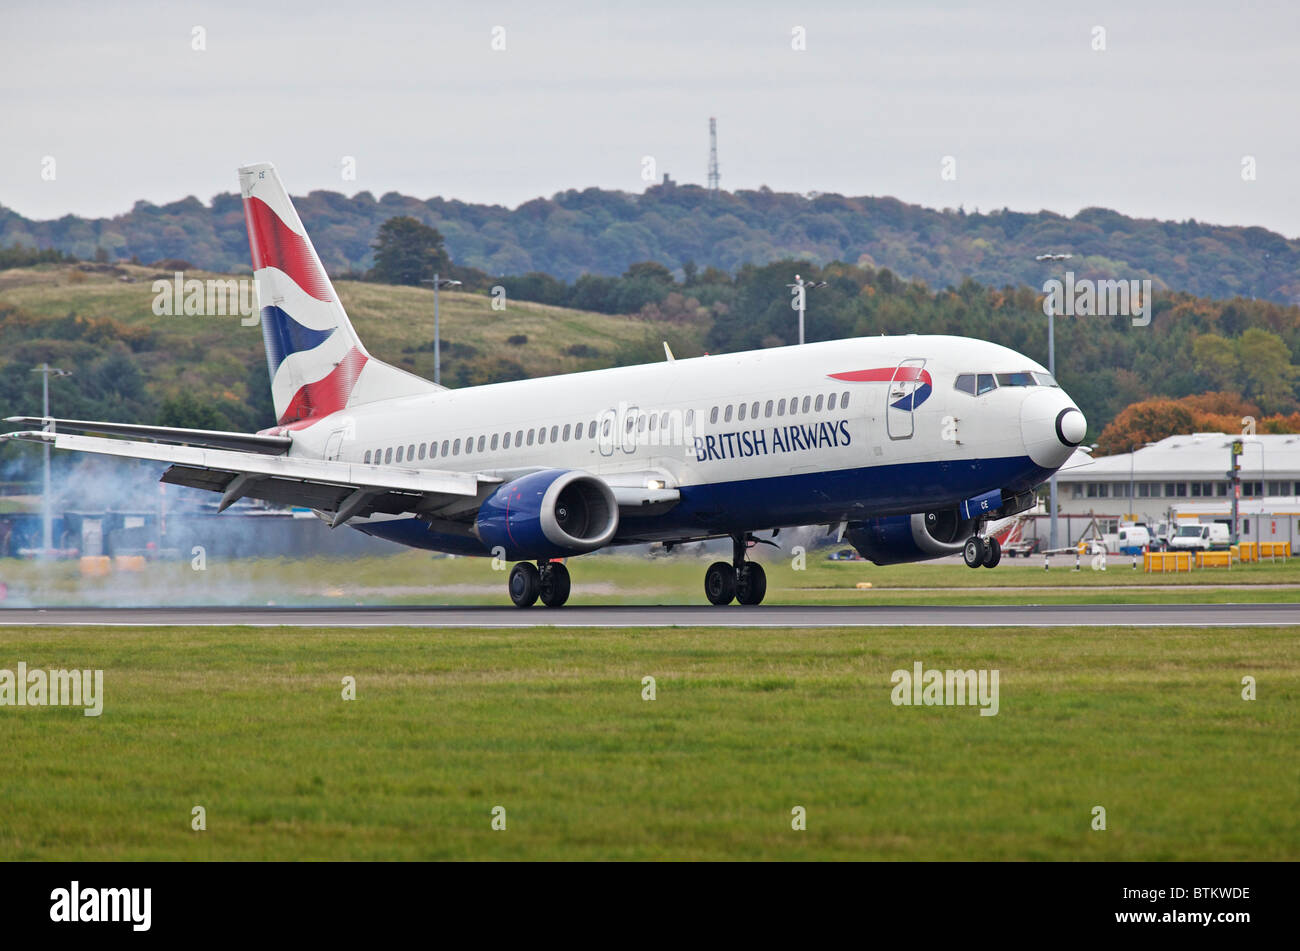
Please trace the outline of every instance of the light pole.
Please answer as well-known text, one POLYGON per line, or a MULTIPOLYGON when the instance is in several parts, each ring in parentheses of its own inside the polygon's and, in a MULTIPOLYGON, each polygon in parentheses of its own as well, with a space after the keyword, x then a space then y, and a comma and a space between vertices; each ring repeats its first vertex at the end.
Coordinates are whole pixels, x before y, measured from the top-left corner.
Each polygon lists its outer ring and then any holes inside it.
POLYGON ((799 313, 799 336, 798 341, 801 346, 805 343, 805 325, 806 291, 826 286, 826 281, 815 282, 803 280, 800 275, 796 274, 795 283, 786 285, 792 289, 792 308, 799 313))
MULTIPOLYGON (((42 558, 49 558, 53 547, 52 528, 52 508, 50 454, 50 446, 47 441, 43 446, 43 537, 42 558)), ((43 427, 48 431, 51 427, 49 405, 49 379, 51 375, 60 377, 71 376, 70 371, 52 367, 45 361, 40 367, 34 368, 31 372, 42 374, 42 390, 43 394, 42 415, 45 421, 43 427)))
MULTIPOLYGON (((1058 544, 1057 497, 1057 475, 1054 471, 1049 480, 1050 535, 1049 544, 1050 549, 1056 549, 1058 544)), ((1054 334, 1054 306, 1050 294, 1047 299, 1049 367, 1049 372, 1055 379, 1054 334)), ((1057 262, 1070 259, 1072 255, 1068 253, 1046 253, 1035 256, 1037 262, 1057 262)))
POLYGON ((436 271, 433 279, 422 279, 422 283, 429 283, 433 285, 434 299, 435 331, 434 350, 435 367, 434 372, 434 383, 440 385, 440 326, 438 290, 443 287, 461 286, 461 281, 449 279, 441 279, 436 271))

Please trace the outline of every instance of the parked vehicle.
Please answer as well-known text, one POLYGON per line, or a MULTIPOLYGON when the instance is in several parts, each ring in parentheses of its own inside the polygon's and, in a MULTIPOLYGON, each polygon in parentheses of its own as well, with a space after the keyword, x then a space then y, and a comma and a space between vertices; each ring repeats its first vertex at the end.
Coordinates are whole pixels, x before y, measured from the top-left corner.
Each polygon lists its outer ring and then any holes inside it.
POLYGON ((1109 534, 1105 536, 1107 551, 1113 554, 1131 555, 1140 554, 1147 550, 1152 541, 1151 536, 1146 526, 1142 524, 1128 524, 1120 527, 1117 533, 1109 534))
POLYGON ((1194 523, 1180 525, 1169 543, 1172 550, 1206 550, 1227 548, 1230 544, 1230 535, 1227 526, 1221 523, 1194 523))

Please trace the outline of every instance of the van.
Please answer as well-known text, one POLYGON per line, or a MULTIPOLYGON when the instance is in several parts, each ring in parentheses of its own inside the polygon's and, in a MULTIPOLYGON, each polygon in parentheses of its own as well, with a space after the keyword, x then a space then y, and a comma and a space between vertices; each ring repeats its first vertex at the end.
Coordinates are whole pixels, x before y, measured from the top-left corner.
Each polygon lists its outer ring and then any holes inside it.
POLYGON ((1115 538, 1113 551, 1118 554, 1125 555, 1142 554, 1151 543, 1151 537, 1145 525, 1139 524, 1121 526, 1115 538))
POLYGON ((1176 550, 1198 550, 1227 549, 1230 544, 1230 534, 1226 525, 1217 522, 1208 524, 1202 523, 1195 523, 1179 525, 1170 542, 1170 548, 1176 550))

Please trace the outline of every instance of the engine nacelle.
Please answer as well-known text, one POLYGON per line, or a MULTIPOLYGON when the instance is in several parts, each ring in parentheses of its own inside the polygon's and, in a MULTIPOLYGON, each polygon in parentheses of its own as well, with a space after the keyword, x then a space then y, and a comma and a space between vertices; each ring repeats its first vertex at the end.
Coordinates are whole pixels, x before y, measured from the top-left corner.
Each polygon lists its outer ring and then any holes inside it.
POLYGON ((612 489, 602 480, 584 471, 552 469, 530 474, 500 486, 481 504, 473 530, 487 548, 504 551, 505 560, 532 560, 576 555, 602 548, 613 539, 619 524, 618 508, 612 489))
POLYGON ((959 506, 934 512, 876 518, 850 523, 846 533, 847 539, 861 555, 878 565, 884 565, 919 561, 960 553, 966 540, 976 531, 979 519, 963 513, 959 506))

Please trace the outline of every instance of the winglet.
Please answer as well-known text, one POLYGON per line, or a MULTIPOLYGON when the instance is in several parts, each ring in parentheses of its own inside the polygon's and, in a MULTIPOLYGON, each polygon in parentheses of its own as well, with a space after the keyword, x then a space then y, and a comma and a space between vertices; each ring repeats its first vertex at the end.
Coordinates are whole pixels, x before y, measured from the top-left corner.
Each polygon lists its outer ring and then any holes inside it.
POLYGON ((675 361, 675 357, 672 352, 667 341, 663 341, 663 345, 667 361, 671 362, 675 361))

